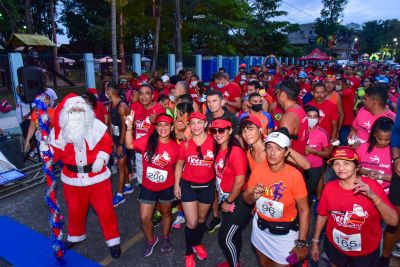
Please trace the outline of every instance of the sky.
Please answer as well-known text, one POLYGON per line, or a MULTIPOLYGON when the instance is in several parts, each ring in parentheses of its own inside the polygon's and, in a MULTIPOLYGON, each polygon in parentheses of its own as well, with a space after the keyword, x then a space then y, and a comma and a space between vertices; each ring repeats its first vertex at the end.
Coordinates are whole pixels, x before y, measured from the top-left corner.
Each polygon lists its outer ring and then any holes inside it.
MULTIPOLYGON (((353 22, 361 24, 367 21, 374 20, 399 19, 400 17, 398 10, 400 9, 400 0, 383 0, 379 4, 377 0, 350 0, 344 11, 343 23, 346 24, 353 22)), ((320 16, 320 12, 322 8, 322 0, 282 0, 280 10, 287 11, 289 15, 278 17, 274 20, 284 20, 293 23, 297 23, 301 24, 315 21, 316 18, 320 16)), ((66 35, 58 35, 58 45, 68 43, 70 43, 66 35)))

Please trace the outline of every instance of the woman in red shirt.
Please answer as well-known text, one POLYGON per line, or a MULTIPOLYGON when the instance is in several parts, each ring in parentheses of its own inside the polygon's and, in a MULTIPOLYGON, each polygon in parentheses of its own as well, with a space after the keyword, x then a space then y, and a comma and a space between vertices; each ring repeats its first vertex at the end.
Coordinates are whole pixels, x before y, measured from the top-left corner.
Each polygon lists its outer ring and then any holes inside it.
POLYGON ((217 144, 216 161, 215 159, 216 187, 218 195, 218 202, 222 210, 222 223, 218 234, 219 242, 227 261, 218 265, 220 267, 238 266, 242 243, 241 233, 245 226, 249 215, 251 211, 251 206, 244 203, 242 196, 242 191, 244 190, 247 170, 247 162, 245 153, 233 134, 232 125, 230 121, 222 119, 217 119, 211 122, 210 131, 217 144))
POLYGON ((359 156, 353 148, 349 147, 338 147, 333 153, 331 158, 328 162, 333 168, 339 179, 330 182, 325 185, 318 208, 318 214, 311 252, 312 256, 315 261, 319 261, 319 239, 321 232, 326 225, 325 251, 332 263, 336 266, 346 266, 351 262, 352 266, 359 267, 369 266, 374 267, 378 266, 379 256, 380 251, 379 247, 382 234, 381 223, 382 219, 387 225, 396 225, 398 221, 398 216, 389 201, 381 186, 375 181, 371 179, 361 177, 358 175, 359 167, 359 156))
MULTIPOLYGON (((138 198, 140 205, 140 218, 146 241, 143 253, 144 258, 152 254, 153 249, 158 242, 158 237, 154 235, 152 218, 156 203, 159 202, 159 209, 161 213, 162 234, 161 239, 162 240, 161 251, 165 253, 171 251, 172 247, 169 239, 169 235, 172 219, 172 213, 171 213, 174 196, 173 192, 175 179, 174 174, 174 170, 177 160, 179 147, 171 136, 173 125, 173 118, 165 114, 159 114, 155 120, 156 129, 152 133, 141 138, 134 140, 132 134, 127 134, 125 140, 126 148, 133 149, 143 154, 143 179, 138 198)), ((127 131, 133 131, 134 111, 131 111, 131 115, 126 119, 127 131)))
POLYGON ((199 112, 193 112, 189 117, 189 126, 192 132, 192 138, 184 141, 180 144, 179 154, 175 172, 175 184, 174 193, 176 198, 181 201, 186 220, 185 236, 186 246, 186 266, 195 266, 194 254, 195 252, 200 260, 206 259, 208 255, 204 247, 201 243, 202 238, 206 229, 205 219, 214 200, 215 191, 214 184, 215 171, 214 173, 214 139, 204 131, 207 125, 206 116, 199 112))

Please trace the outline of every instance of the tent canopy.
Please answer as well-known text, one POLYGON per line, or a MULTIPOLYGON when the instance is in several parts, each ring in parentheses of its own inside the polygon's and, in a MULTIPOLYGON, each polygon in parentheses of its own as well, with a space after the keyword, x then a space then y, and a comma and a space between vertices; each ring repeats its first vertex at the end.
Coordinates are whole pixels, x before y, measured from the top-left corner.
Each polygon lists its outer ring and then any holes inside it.
POLYGON ((330 57, 321 51, 317 48, 315 48, 307 55, 303 57, 298 59, 299 60, 317 60, 326 61, 331 60, 331 57, 330 57))
POLYGON ((144 62, 151 62, 152 60, 148 58, 143 56, 142 58, 141 56, 141 61, 144 62))
MULTIPOLYGON (((113 61, 112 57, 108 56, 101 58, 95 60, 96 62, 101 63, 109 63, 113 62, 113 61)), ((122 61, 117 59, 117 62, 121 62, 122 61)))
POLYGON ((72 64, 76 62, 75 60, 64 57, 59 57, 58 56, 57 61, 62 64, 63 63, 72 63, 72 64))
POLYGON ((52 41, 45 36, 44 35, 30 34, 18 34, 14 33, 10 38, 7 43, 7 45, 14 46, 39 46, 50 47, 54 47, 55 45, 52 41))

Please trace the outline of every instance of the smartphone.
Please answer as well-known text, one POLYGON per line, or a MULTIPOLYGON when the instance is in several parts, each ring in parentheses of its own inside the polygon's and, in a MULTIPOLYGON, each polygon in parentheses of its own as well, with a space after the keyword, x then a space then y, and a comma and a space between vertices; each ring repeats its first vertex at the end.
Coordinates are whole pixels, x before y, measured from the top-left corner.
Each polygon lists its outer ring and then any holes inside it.
POLYGON ((298 257, 296 253, 292 252, 286 259, 286 260, 291 266, 295 265, 299 261, 298 257))

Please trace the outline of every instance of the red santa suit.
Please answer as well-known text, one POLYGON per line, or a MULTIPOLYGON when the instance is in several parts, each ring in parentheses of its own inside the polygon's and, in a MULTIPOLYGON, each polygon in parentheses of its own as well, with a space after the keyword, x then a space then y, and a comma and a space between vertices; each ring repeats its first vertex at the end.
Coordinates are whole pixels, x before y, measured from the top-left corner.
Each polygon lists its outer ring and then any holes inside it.
POLYGON ((68 212, 68 234, 67 241, 72 242, 78 242, 83 241, 86 237, 86 221, 89 205, 93 207, 99 219, 104 238, 108 246, 112 247, 120 244, 120 235, 118 229, 117 218, 112 203, 112 191, 110 179, 111 172, 106 165, 112 151, 112 142, 111 138, 107 132, 107 127, 97 119, 94 118, 93 111, 85 105, 87 105, 81 97, 70 94, 57 106, 55 117, 56 124, 50 134, 50 145, 54 158, 54 162, 60 160, 63 165, 61 175, 61 179, 63 183, 63 189, 68 212), (80 145, 67 141, 64 124, 68 124, 68 116, 74 112, 71 108, 79 109, 83 117, 87 116, 83 123, 88 123, 88 116, 92 121, 86 129, 80 145))

